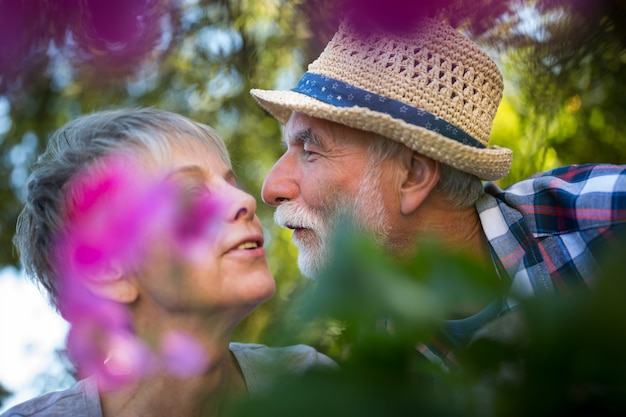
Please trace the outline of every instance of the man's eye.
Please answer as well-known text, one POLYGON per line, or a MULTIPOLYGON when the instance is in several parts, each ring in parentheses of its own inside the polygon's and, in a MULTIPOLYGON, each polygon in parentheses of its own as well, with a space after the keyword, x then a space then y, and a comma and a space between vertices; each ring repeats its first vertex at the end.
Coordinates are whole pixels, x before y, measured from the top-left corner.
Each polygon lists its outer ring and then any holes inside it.
POLYGON ((309 149, 305 148, 303 148, 303 153, 307 156, 312 156, 319 155, 318 153, 309 149))

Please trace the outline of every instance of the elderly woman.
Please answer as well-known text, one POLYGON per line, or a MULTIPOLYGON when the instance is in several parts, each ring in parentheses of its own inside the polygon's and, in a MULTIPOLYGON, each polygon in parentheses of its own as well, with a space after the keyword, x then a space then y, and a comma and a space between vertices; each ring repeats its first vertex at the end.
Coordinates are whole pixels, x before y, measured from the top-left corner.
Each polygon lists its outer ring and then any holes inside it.
POLYGON ((313 366, 334 367, 332 360, 303 345, 280 348, 230 342, 234 327, 260 304, 275 294, 275 283, 267 265, 263 245, 263 230, 256 213, 255 198, 238 188, 225 145, 212 129, 176 114, 154 109, 126 109, 99 112, 72 120, 53 135, 29 178, 26 203, 18 222, 15 239, 26 273, 46 290, 54 306, 71 323, 67 349, 80 380, 70 389, 43 395, 9 409, 5 415, 56 416, 219 415, 227 400, 263 392, 277 376, 302 372, 313 366))

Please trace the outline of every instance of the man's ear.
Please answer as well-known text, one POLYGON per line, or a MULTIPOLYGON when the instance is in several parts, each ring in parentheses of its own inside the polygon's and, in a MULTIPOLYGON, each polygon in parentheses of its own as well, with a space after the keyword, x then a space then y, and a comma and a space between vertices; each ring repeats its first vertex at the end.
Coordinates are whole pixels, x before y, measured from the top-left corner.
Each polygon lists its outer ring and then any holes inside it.
POLYGON ((102 298, 125 304, 129 304, 135 301, 138 296, 138 288, 133 279, 127 276, 119 265, 110 264, 106 270, 101 272, 95 277, 88 277, 86 281, 88 288, 96 295, 102 298))
POLYGON ((438 183, 440 176, 440 162, 414 151, 411 156, 411 160, 403 182, 401 188, 401 212, 406 215, 411 213, 419 207, 438 183))

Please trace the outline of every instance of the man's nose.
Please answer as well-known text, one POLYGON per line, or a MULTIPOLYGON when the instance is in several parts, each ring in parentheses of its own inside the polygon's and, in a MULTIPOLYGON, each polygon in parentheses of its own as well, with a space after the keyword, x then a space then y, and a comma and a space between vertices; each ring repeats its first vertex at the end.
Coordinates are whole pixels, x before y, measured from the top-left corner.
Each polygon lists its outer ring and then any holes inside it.
POLYGON ((271 206, 277 206, 283 202, 297 198, 299 188, 297 181, 297 168, 290 154, 285 153, 275 164, 266 177, 263 184, 262 191, 262 198, 265 203, 271 206))

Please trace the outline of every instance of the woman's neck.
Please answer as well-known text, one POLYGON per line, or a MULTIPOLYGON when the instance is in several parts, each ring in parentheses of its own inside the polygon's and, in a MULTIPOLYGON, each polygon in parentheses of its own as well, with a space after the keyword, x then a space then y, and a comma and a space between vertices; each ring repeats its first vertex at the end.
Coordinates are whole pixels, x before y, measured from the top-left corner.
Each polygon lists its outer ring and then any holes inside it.
POLYGON ((142 415, 159 416, 212 416, 217 415, 221 405, 229 398, 246 394, 246 385, 238 364, 229 347, 235 323, 240 320, 235 313, 217 315, 208 314, 163 312, 158 308, 148 302, 142 305, 140 299, 132 312, 135 318, 134 329, 138 339, 148 345, 155 357, 156 367, 136 383, 108 393, 101 393, 102 408, 104 417, 114 416, 118 417, 142 415), (182 366, 185 374, 189 375, 189 360, 192 353, 188 351, 194 352, 203 359, 192 365, 193 375, 182 377, 176 370, 178 365, 182 366))
POLYGON ((221 410, 229 401, 246 395, 246 385, 238 364, 233 354, 227 348, 220 352, 214 351, 209 354, 210 365, 204 373, 189 377, 179 377, 160 371, 145 378, 131 385, 106 393, 101 393, 101 403, 104 417, 114 416, 118 417, 144 415, 158 416, 219 416, 221 410))

